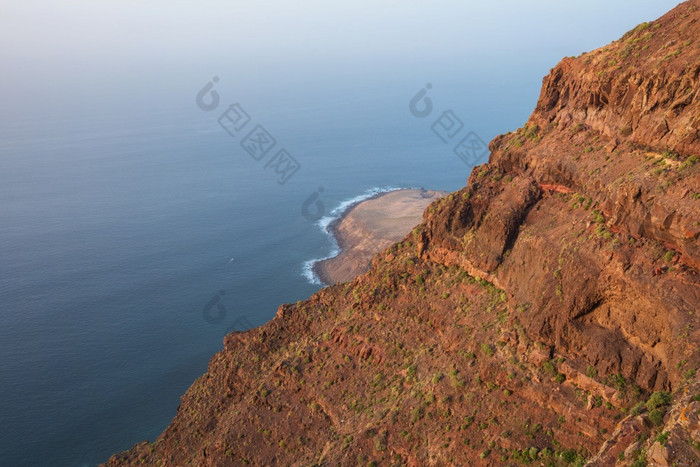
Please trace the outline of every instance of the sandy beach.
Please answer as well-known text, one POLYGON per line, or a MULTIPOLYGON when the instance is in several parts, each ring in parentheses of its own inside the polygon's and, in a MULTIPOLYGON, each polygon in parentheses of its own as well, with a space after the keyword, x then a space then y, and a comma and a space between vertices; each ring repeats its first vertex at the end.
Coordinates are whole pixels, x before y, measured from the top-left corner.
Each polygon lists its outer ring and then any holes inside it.
POLYGON ((435 200, 447 194, 446 192, 417 189, 403 189, 380 194, 361 202, 348 209, 343 216, 331 224, 329 228, 336 239, 340 248, 340 253, 334 257, 314 264, 314 273, 327 285, 351 280, 358 275, 368 270, 373 256, 387 247, 403 238, 416 226, 421 222, 423 213, 427 206, 435 200))

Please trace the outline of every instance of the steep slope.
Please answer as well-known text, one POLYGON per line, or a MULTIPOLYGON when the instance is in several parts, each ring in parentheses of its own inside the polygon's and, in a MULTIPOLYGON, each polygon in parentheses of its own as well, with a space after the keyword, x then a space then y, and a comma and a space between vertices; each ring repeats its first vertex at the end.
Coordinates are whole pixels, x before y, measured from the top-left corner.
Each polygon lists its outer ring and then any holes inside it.
POLYGON ((170 427, 153 443, 144 443, 111 458, 107 464, 206 465, 517 465, 535 462, 547 465, 633 465, 700 465, 700 383, 695 373, 700 363, 700 276, 700 142, 699 137, 700 0, 692 0, 677 7, 659 20, 641 25, 606 47, 559 63, 544 80, 538 105, 524 128, 492 140, 490 162, 474 169, 465 188, 432 204, 425 212, 424 222, 402 241, 374 258, 371 271, 349 283, 326 288, 306 301, 280 307, 276 317, 263 327, 226 336, 223 350, 212 358, 208 370, 187 392, 170 427))

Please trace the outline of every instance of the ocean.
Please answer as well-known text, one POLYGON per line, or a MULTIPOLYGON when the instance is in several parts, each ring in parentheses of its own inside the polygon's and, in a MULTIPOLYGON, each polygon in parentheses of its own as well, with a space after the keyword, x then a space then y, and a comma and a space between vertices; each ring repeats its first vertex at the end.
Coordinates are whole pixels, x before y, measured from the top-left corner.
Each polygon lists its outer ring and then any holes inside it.
POLYGON ((336 253, 337 245, 324 228, 351 203, 385 189, 410 187, 454 191, 464 186, 474 164, 485 162, 485 144, 498 134, 521 127, 535 106, 543 77, 563 56, 598 47, 672 7, 676 2, 652 0, 586 4, 503 2, 307 2, 301 7, 284 2, 145 3, 77 2, 5 2, 1 19, 0 78, 0 421, 0 464, 11 466, 93 466, 143 440, 155 440, 175 415, 180 397, 207 366, 228 331, 260 326, 272 318, 280 304, 304 299, 322 287, 311 273, 312 262, 336 253))
POLYGON ((280 304, 304 299, 321 287, 310 273, 310 261, 332 255, 337 245, 322 229, 350 203, 384 189, 412 187, 451 191, 464 187, 474 162, 486 162, 482 155, 466 162, 452 150, 470 131, 485 143, 498 134, 522 125, 534 106, 545 67, 532 65, 515 76, 495 66, 478 75, 466 69, 447 80, 427 73, 331 86, 299 86, 279 93, 272 82, 238 86, 230 73, 193 74, 173 88, 146 92, 104 90, 110 97, 91 92, 86 100, 4 115, 0 138, 0 303, 3 309, 0 330, 0 418, 5 422, 0 447, 2 465, 82 466, 96 464, 142 440, 154 440, 174 416, 182 393, 203 373, 227 332, 262 325, 274 316, 280 304), (293 163, 286 172, 271 162, 281 148, 293 163), (276 145, 245 145, 261 134, 276 145), (236 118, 218 122, 235 103, 236 118), (204 95, 204 111, 195 96, 211 82, 204 95), (408 103, 423 90, 425 94, 415 101, 413 113, 408 103), (218 106, 213 106, 212 90, 218 94, 218 106))

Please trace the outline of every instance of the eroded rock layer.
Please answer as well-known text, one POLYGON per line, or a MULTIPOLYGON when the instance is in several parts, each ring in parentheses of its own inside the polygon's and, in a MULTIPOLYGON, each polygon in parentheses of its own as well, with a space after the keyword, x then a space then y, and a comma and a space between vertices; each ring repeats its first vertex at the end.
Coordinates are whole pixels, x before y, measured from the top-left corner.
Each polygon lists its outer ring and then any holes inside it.
POLYGON ((433 203, 424 213, 424 222, 402 241, 374 257, 371 270, 353 281, 323 289, 305 301, 280 307, 276 317, 263 327, 226 336, 223 350, 212 358, 209 370, 189 388, 170 427, 153 443, 145 442, 111 458, 107 464, 206 465, 577 465, 700 465, 700 384, 698 380, 700 329, 700 180, 699 141, 700 0, 685 2, 657 21, 642 24, 612 44, 579 57, 564 59, 544 80, 538 105, 523 129, 493 139, 489 163, 474 169, 465 188, 433 203))

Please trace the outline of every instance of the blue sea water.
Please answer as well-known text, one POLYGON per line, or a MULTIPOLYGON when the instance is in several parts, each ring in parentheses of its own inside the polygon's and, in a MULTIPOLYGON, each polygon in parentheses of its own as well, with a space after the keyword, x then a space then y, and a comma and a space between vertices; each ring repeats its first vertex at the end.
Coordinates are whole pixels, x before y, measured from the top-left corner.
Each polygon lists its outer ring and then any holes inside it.
POLYGON ((4 117, 0 137, 0 301, 3 316, 0 328, 0 417, 3 421, 0 455, 2 465, 92 466, 144 439, 154 440, 174 416, 180 397, 205 368, 228 330, 262 325, 275 315, 278 305, 306 298, 321 287, 308 276, 308 261, 330 255, 335 245, 318 226, 351 199, 386 187, 417 187, 453 191, 465 185, 470 169, 430 127, 448 109, 464 123, 463 134, 474 130, 486 143, 497 134, 521 126, 535 103, 543 67, 534 66, 516 77, 495 68, 482 76, 467 71, 447 82, 421 73, 396 81, 346 83, 336 89, 298 88, 277 94, 271 83, 267 95, 257 96, 252 88, 238 87, 223 72, 215 88, 222 102, 216 110, 206 112, 195 106, 195 95, 214 75, 200 75, 152 99, 125 91, 107 105, 76 105, 4 117), (249 155, 240 144, 244 134, 231 136, 216 122, 228 104, 238 102, 251 118, 250 126, 260 123, 302 166, 284 185, 269 167, 249 155), (409 100, 431 80, 432 115, 419 119, 409 112, 409 100), (323 208, 319 216, 302 215, 302 205, 315 193, 323 208))
POLYGON ((0 466, 92 466, 142 440, 155 440, 175 415, 180 397, 205 368, 228 330, 262 325, 274 316, 278 305, 306 298, 320 287, 309 273, 310 261, 333 254, 336 245, 322 228, 352 200, 389 187, 416 187, 452 191, 464 186, 472 167, 452 151, 456 141, 471 130, 485 142, 524 123, 535 105, 543 76, 562 56, 597 47, 675 5, 672 1, 631 0, 588 4, 500 2, 308 2, 302 7, 283 2, 192 3, 56 2, 4 2, 0 27, 0 208, 0 466), (271 153, 257 161, 241 147, 242 138, 253 125, 262 125, 278 143, 271 153), (216 121, 235 102, 252 118, 241 134, 230 135, 216 121), (302 166, 284 185, 267 162, 282 147, 302 166), (195 105, 195 95, 211 81, 220 104, 208 112, 195 105), (430 98, 432 112, 423 118, 409 111, 409 102, 422 89, 421 110, 430 98), (446 144, 437 133, 456 137, 446 144))

